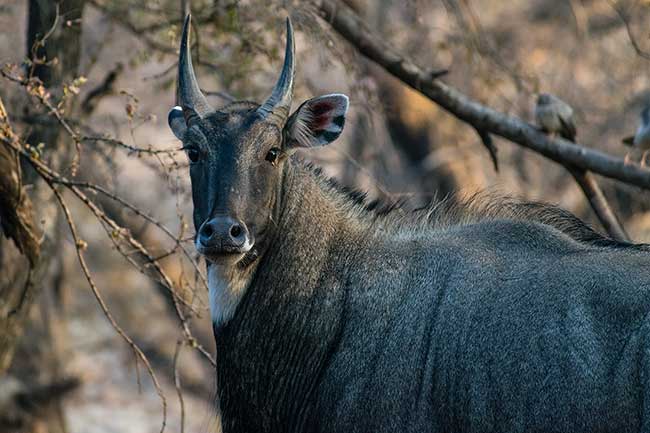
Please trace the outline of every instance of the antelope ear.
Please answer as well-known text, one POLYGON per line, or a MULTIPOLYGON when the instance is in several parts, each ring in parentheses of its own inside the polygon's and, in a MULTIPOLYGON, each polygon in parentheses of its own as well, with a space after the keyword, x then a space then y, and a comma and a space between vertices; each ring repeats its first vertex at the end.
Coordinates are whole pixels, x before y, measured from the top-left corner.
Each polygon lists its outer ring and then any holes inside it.
POLYGON ((285 127, 286 145, 290 148, 302 147, 307 148, 325 145, 337 139, 342 132, 349 103, 348 96, 341 94, 331 94, 310 99, 304 102, 289 118, 285 127))
POLYGON ((186 121, 182 110, 180 106, 174 106, 170 111, 168 115, 168 123, 170 128, 174 134, 179 140, 183 140, 187 127, 186 121))

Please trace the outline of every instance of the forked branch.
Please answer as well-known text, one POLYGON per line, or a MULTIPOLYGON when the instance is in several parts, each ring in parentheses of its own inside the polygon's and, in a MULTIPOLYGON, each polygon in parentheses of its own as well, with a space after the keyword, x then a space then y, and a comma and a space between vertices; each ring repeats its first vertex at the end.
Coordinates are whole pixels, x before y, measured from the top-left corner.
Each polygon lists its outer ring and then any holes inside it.
POLYGON ((590 172, 614 179, 646 189, 650 189, 650 170, 635 164, 626 164, 624 160, 568 141, 558 137, 549 137, 530 124, 519 118, 499 112, 468 97, 454 88, 438 80, 438 74, 425 69, 400 53, 393 47, 371 31, 349 6, 338 0, 312 0, 322 16, 332 27, 365 56, 379 65, 402 82, 418 91, 459 119, 471 125, 474 129, 499 136, 538 153, 566 167, 573 167, 574 173, 579 173, 576 179, 585 192, 599 219, 612 237, 622 240, 626 239, 625 233, 610 208, 590 172))

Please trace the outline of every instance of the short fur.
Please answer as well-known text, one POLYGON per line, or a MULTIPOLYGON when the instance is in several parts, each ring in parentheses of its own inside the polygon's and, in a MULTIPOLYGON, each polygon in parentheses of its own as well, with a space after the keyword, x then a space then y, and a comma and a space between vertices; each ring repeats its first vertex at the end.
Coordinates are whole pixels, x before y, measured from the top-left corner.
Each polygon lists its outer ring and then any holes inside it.
POLYGON ((224 432, 339 432, 524 432, 650 431, 650 322, 650 258, 647 247, 620 243, 601 236, 567 212, 546 205, 473 197, 461 206, 443 204, 411 213, 395 209, 386 213, 370 210, 302 163, 290 160, 283 176, 278 216, 270 245, 261 258, 252 281, 232 321, 215 330, 218 350, 218 387, 224 432))

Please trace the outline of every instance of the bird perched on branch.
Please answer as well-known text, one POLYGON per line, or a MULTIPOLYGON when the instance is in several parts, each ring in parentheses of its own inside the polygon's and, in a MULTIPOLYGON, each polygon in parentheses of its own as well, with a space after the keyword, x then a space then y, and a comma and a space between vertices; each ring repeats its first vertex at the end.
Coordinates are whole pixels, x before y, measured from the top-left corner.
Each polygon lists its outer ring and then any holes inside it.
POLYGON ((543 93, 538 96, 535 108, 535 116, 536 122, 542 132, 553 134, 558 134, 562 137, 570 141, 575 141, 576 131, 573 109, 565 102, 553 95, 547 93, 543 93))
MULTIPOLYGON (((640 114, 640 122, 635 135, 624 138, 622 141, 625 145, 635 148, 643 152, 641 159, 641 165, 645 167, 645 162, 648 152, 650 152, 650 105, 646 105, 642 110, 640 114)), ((629 158, 629 154, 625 158, 626 163, 629 158)))

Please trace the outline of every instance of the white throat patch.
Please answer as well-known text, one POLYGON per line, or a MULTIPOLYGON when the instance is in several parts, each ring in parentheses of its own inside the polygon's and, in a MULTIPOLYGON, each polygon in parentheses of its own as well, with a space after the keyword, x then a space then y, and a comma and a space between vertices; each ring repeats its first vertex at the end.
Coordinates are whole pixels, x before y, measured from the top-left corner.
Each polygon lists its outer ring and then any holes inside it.
POLYGON ((237 271, 233 272, 233 269, 216 264, 210 264, 207 273, 209 293, 209 302, 211 317, 213 324, 220 326, 229 321, 233 316, 245 292, 248 285, 248 278, 238 275, 237 271))

